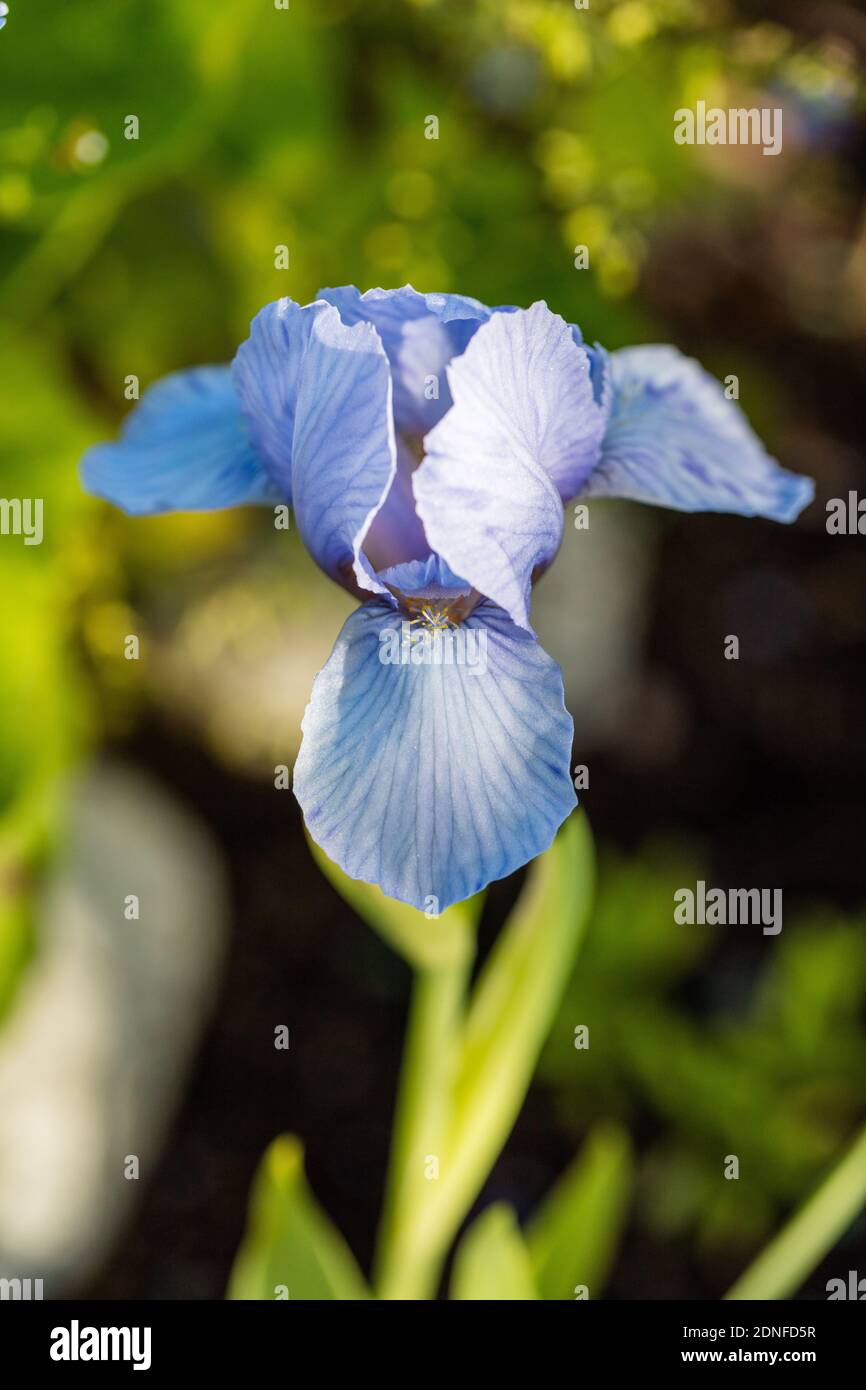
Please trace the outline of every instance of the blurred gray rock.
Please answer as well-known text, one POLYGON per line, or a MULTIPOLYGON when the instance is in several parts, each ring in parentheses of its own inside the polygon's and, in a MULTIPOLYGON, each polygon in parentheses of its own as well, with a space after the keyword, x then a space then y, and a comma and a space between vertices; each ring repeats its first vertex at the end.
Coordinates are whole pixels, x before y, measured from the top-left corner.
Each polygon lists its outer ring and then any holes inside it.
POLYGON ((78 782, 69 801, 66 841, 42 907, 39 954, 21 985, 12 1013, 0 1033, 0 1277, 43 1278, 45 1298, 74 1293, 92 1274, 116 1240, 157 1159, 195 1047, 215 997, 227 933, 226 889, 219 855, 203 829, 164 792, 135 771, 112 766, 94 769, 78 782), (126 920, 123 903, 133 893, 140 899, 140 920, 126 920), (139 1158, 139 1180, 123 1176, 130 1155, 139 1158))
POLYGON ((537 586, 533 598, 533 623, 543 647, 557 660, 563 671, 567 706, 574 719, 577 757, 616 739, 643 663, 642 652, 645 632, 647 583, 653 562, 657 534, 651 519, 640 508, 626 503, 594 500, 589 502, 589 529, 574 530, 574 506, 566 507, 564 538, 558 555, 537 586))

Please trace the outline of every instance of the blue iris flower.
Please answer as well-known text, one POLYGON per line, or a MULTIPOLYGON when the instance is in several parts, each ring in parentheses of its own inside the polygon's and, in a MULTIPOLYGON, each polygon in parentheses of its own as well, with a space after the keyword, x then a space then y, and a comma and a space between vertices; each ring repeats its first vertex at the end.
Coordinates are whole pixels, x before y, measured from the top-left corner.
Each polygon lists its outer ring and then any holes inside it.
POLYGON ((293 786, 312 837, 351 877, 379 884, 386 894, 429 911, 443 910, 543 852, 577 801, 569 772, 573 728, 558 666, 537 642, 529 620, 532 583, 553 559, 562 540, 565 501, 612 495, 689 511, 723 511, 791 522, 814 496, 812 482, 778 467, 717 381, 670 346, 643 346, 611 352, 585 346, 580 333, 544 305, 490 309, 470 297, 418 293, 408 286, 395 290, 326 289, 307 307, 283 298, 258 313, 231 366, 177 371, 152 387, 127 419, 119 442, 91 448, 81 465, 85 487, 134 514, 290 501, 304 545, 323 570, 361 599, 313 686, 293 786))

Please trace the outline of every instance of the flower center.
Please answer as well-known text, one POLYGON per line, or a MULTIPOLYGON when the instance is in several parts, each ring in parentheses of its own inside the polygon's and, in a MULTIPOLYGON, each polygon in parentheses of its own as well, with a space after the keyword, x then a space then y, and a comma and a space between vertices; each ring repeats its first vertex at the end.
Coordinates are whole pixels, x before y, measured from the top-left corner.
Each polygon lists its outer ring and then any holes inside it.
POLYGON ((481 599, 481 595, 474 591, 440 594, 407 594, 395 587, 389 586, 403 611, 408 617, 412 626, 436 633, 446 632, 456 628, 470 615, 481 599))
POLYGON ((453 611, 455 606, 454 601, 433 600, 422 596, 416 597, 402 596, 402 602, 410 618, 411 625, 435 632, 443 632, 451 630, 459 624, 461 618, 453 611))

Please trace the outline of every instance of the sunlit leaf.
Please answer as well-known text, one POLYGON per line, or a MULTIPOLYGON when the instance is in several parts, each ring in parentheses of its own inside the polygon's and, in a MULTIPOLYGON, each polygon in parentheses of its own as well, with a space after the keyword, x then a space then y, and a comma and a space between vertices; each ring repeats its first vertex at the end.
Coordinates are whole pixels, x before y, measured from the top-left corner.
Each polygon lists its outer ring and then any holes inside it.
POLYGON ((233 1267, 227 1296, 233 1300, 270 1300, 282 1298, 305 1300, 365 1300, 371 1295, 345 1241, 319 1207, 308 1186, 304 1172, 302 1146, 298 1140, 287 1135, 275 1141, 268 1149, 254 1184, 247 1232, 233 1267))
POLYGON ((584 1285, 593 1299, 600 1293, 612 1261, 627 1213, 633 1181, 633 1162, 629 1134, 619 1126, 603 1123, 591 1132, 581 1152, 542 1204, 526 1233, 533 1269, 541 1297, 547 1300, 573 1299, 575 1286, 584 1285))
POLYGON ((448 909, 436 918, 427 918, 424 913, 388 897, 376 886, 350 878, 308 837, 311 852, 319 869, 356 913, 411 965, 420 969, 434 969, 465 956, 473 930, 483 904, 483 894, 448 909))
POLYGON ((493 1301, 531 1301, 539 1298, 533 1279, 529 1254, 512 1207, 500 1203, 489 1206, 468 1230, 457 1249, 449 1296, 454 1300, 493 1301))
POLYGON ((590 911, 594 888, 594 850, 586 815, 577 813, 565 823, 550 849, 532 864, 525 887, 480 975, 468 1007, 456 1062, 452 1113, 437 1204, 447 1215, 441 1221, 459 1220, 470 1205, 513 1126, 526 1095, 544 1041, 569 976, 590 911))
POLYGON ((519 898, 485 964, 465 1011, 462 1006, 466 961, 445 970, 425 972, 418 984, 399 1110, 403 1120, 397 1137, 377 1268, 377 1286, 383 1297, 429 1297, 448 1247, 507 1138, 525 1098, 547 1032, 567 981, 591 906, 594 882, 594 848, 585 815, 579 814, 565 822, 551 847, 532 864, 519 898), (426 1181, 426 1162, 435 1162, 436 1180, 426 1181))
POLYGON ((765 1300, 788 1299, 795 1293, 808 1275, 833 1248, 866 1205, 866 1128, 864 1128, 821 1185, 798 1210, 783 1229, 758 1256, 724 1297, 731 1300, 765 1300))

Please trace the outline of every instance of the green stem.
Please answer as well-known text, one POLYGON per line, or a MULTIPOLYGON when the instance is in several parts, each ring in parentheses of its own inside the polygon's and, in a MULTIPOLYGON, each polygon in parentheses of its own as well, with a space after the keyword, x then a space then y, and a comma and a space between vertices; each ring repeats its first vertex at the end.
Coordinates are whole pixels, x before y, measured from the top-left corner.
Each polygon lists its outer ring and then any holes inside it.
POLYGON ((797 1290, 809 1274, 846 1231, 866 1202, 866 1128, 864 1128, 846 1154, 814 1194, 731 1288, 725 1297, 730 1300, 771 1300, 787 1298, 797 1290))
POLYGON ((472 958, 472 936, 467 930, 464 950, 442 966, 420 970, 416 973, 396 1111, 386 1194, 374 1280, 380 1299, 426 1300, 434 1296, 446 1250, 434 1231, 432 1239, 422 1238, 423 1214, 436 1191, 435 1162, 442 1162, 444 1141, 448 1123, 453 1069, 467 978, 472 958))

